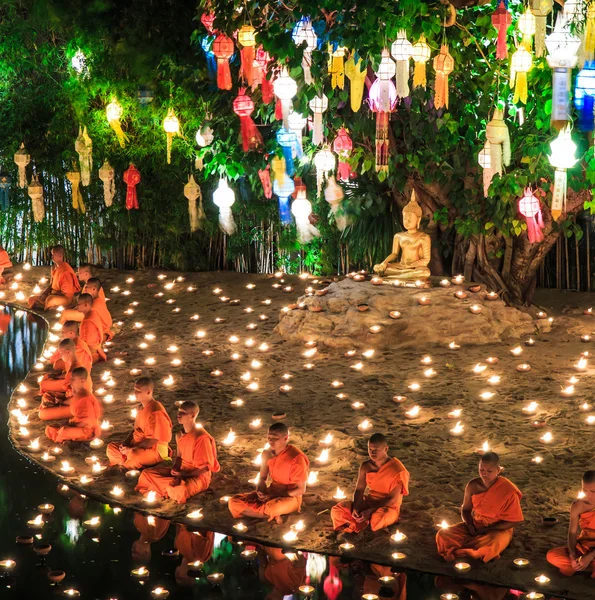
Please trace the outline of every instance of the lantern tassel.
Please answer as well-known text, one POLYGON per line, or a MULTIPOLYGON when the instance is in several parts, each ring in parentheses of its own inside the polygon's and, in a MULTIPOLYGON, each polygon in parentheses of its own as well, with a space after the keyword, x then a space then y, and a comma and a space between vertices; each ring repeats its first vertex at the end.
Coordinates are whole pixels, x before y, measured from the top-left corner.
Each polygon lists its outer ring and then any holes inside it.
POLYGON ((109 124, 115 133, 117 137, 119 143, 122 148, 124 148, 126 143, 130 140, 124 131, 123 131, 119 119, 109 120, 109 124))
POLYGON ((251 117, 247 116, 240 117, 242 142, 244 152, 248 152, 250 150, 256 149, 263 144, 263 138, 251 117))
POLYGON ((521 103, 526 104, 528 95, 527 74, 526 72, 517 72, 513 79, 515 83, 513 101, 513 105, 520 101, 521 103))
POLYGON ((230 90, 232 87, 232 81, 230 68, 229 61, 226 57, 221 59, 217 59, 217 85, 219 89, 226 90, 230 90))
POLYGON ((526 218, 527 228, 527 232, 530 244, 538 243, 544 240, 544 236, 542 230, 544 226, 541 211, 540 209, 536 216, 526 218))
POLYGON ((281 100, 282 117, 284 129, 289 130, 289 126, 288 119, 290 113, 292 109, 292 102, 289 98, 289 100, 281 100))
POLYGON ((323 141, 323 124, 322 113, 318 112, 315 112, 313 118, 313 126, 312 143, 315 145, 320 145, 323 141))
POLYGON ((415 62, 414 69, 413 84, 414 88, 421 87, 425 89, 427 84, 426 69, 426 64, 420 61, 419 62, 415 62))
POLYGON ((584 47, 585 57, 587 61, 592 61, 595 57, 595 2, 593 1, 589 3, 587 11, 587 17, 584 36, 584 47))
POLYGON ((342 160, 340 155, 338 164, 337 173, 340 180, 346 182, 350 180, 351 169, 349 163, 342 160))
POLYGON ((546 33, 547 17, 543 16, 535 15, 535 22, 536 24, 534 37, 535 55, 537 58, 544 57, 546 48, 545 43, 546 33))
POLYGON ((271 166, 273 173, 273 178, 279 185, 283 185, 285 180, 286 172, 286 164, 284 158, 275 156, 271 162, 271 166))
POLYGON ((269 199, 272 198, 272 185, 270 175, 270 170, 268 165, 265 169, 260 169, 258 172, 260 180, 262 185, 265 198, 269 199))
POLYGON ((507 40, 507 24, 501 24, 498 28, 497 46, 497 50, 496 57, 499 61, 501 59, 505 59, 508 57, 507 40))
POLYGON ((304 81, 307 85, 311 85, 313 83, 313 79, 311 73, 312 55, 311 50, 305 49, 303 53, 303 57, 301 63, 304 76, 304 81))
POLYGON ((581 108, 579 112, 579 120, 578 127, 580 131, 593 131, 594 127, 594 103, 595 97, 589 94, 585 94, 583 98, 583 103, 581 108))
POLYGON ((293 153, 294 149, 290 146, 281 146, 285 161, 286 172, 289 176, 293 175, 295 170, 293 157, 293 153))
POLYGON ((266 78, 266 74, 263 72, 262 85, 261 83, 262 100, 264 104, 269 104, 272 100, 274 96, 273 87, 272 82, 266 78))
POLYGON ((171 149, 173 137, 172 133, 167 132, 166 134, 167 140, 167 164, 171 164, 171 149))
POLYGON ((551 212, 554 219, 557 220, 564 214, 566 209, 567 187, 567 175, 565 170, 555 169, 555 178, 551 212))
POLYGON ((436 109, 444 107, 448 108, 449 99, 448 80, 448 76, 443 73, 439 71, 440 72, 436 72, 435 89, 434 105, 436 109))
POLYGON ((234 220, 232 212, 230 207, 220 207, 219 212, 219 225, 222 231, 227 235, 233 235, 236 230, 236 224, 234 220))
POLYGON ((344 89, 344 77, 345 73, 344 66, 344 55, 332 52, 331 54, 330 67, 331 81, 331 85, 332 89, 338 88, 340 89, 344 89))
POLYGON ((278 196, 279 211, 281 223, 284 225, 289 225, 292 221, 290 208, 289 197, 278 196))
POLYGON ((365 80, 367 70, 364 66, 362 58, 358 58, 357 64, 352 56, 345 64, 345 74, 350 81, 350 104, 353 112, 358 112, 361 107, 363 97, 365 80))
POLYGON ((254 46, 243 46, 240 53, 241 57, 241 75, 246 81, 248 86, 252 86, 254 78, 253 70, 253 66, 255 55, 255 50, 254 46))
POLYGON ((407 98, 410 94, 410 90, 408 81, 409 77, 409 61, 397 60, 396 63, 396 84, 397 96, 401 98, 407 98))

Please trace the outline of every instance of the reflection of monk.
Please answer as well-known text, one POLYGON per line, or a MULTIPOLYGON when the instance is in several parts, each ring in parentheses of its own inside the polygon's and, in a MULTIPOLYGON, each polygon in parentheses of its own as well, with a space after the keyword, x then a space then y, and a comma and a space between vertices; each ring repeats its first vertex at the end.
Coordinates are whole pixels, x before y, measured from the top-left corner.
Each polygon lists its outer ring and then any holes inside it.
POLYGON ((371 563, 369 566, 371 573, 367 574, 363 584, 363 594, 373 594, 387 600, 406 600, 407 596, 407 590, 406 586, 407 578, 405 573, 394 573, 390 567, 371 563), (382 583, 378 580, 382 577, 393 577, 394 581, 382 583))
MULTIPOLYGON (((78 336, 79 328, 79 324, 75 321, 66 321, 63 326, 61 331, 63 339, 70 339, 75 343, 76 351, 76 361, 82 366, 86 368, 90 374, 92 365, 92 357, 91 352, 87 344, 78 336)), ((58 348, 48 361, 52 363, 54 370, 59 371, 64 370, 64 363, 60 356, 58 348)))
POLYGON ((435 587, 439 589, 443 589, 450 593, 468 590, 472 592, 471 599, 484 600, 503 600, 509 598, 512 600, 517 600, 518 596, 511 593, 509 595, 509 588, 504 588, 468 581, 456 580, 443 576, 437 576, 435 579, 435 587))
POLYGON ((11 315, 8 313, 0 313, 0 335, 1 335, 7 332, 11 321, 11 315))
POLYGON ((436 538, 438 553, 448 561, 463 557, 481 559, 486 562, 499 557, 501 553, 509 544, 512 538, 514 526, 524 520, 520 504, 522 494, 514 484, 500 475, 499 456, 493 452, 487 452, 480 458, 479 469, 479 477, 472 480, 467 484, 461 511, 463 522, 438 532, 436 538))
POLYGON ((139 513, 135 513, 134 518, 134 525, 141 535, 139 539, 133 542, 132 547, 132 557, 135 562, 148 562, 151 557, 151 544, 160 540, 166 535, 171 521, 153 516, 145 516, 139 513))
POLYGON ((194 582, 194 578, 188 577, 188 570, 191 568, 198 570, 192 563, 199 562, 204 563, 212 558, 214 547, 214 532, 202 529, 194 530, 190 531, 185 525, 180 524, 176 524, 176 536, 174 544, 182 557, 182 563, 177 567, 175 572, 176 582, 180 584, 190 584, 194 582))
POLYGON ((301 553, 294 553, 284 554, 280 548, 276 548, 263 546, 260 554, 259 573, 260 579, 267 582, 273 586, 273 591, 266 597, 270 600, 280 600, 286 596, 297 593, 299 587, 305 583, 306 577, 306 557, 301 553))

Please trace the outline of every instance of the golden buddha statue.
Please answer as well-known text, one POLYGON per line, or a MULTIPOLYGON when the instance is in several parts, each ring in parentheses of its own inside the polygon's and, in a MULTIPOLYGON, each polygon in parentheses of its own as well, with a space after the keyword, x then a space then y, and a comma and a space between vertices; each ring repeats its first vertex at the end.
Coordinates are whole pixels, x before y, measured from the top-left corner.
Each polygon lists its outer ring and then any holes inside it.
POLYGON ((410 202, 403 209, 402 214, 404 227, 406 231, 397 233, 394 237, 392 251, 390 255, 381 263, 374 266, 374 272, 382 277, 404 281, 427 280, 431 274, 428 266, 431 256, 431 239, 429 235, 419 230, 422 214, 422 210, 416 199, 415 192, 413 190, 410 202), (400 261, 397 260, 400 253, 400 261))

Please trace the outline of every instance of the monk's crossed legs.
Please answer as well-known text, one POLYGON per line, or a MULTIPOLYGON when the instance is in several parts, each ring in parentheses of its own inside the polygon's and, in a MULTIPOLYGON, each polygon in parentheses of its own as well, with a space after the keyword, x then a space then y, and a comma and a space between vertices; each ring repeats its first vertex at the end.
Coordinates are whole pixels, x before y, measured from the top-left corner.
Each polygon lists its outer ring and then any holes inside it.
POLYGON ((399 520, 400 511, 391 507, 382 507, 374 511, 371 516, 369 521, 357 522, 352 515, 352 509, 353 503, 349 501, 345 501, 333 506, 331 510, 331 517, 333 524, 335 530, 345 526, 344 531, 351 533, 358 533, 362 531, 369 525, 373 532, 383 529, 392 525, 399 520))
POLYGON ((93 431, 91 428, 75 427, 61 427, 47 426, 45 432, 46 436, 51 440, 58 443, 62 443, 66 441, 88 441, 93 439, 93 431))
POLYGON ((259 500, 256 491, 248 494, 239 494, 232 497, 229 501, 228 506, 233 517, 238 518, 242 516, 254 518, 263 518, 268 517, 269 522, 280 516, 291 514, 300 510, 300 503, 297 497, 284 497, 274 498, 265 502, 259 500))
POLYGON ((472 558, 481 559, 486 563, 500 556, 501 552, 509 545, 513 534, 513 529, 498 531, 492 531, 485 534, 474 536, 470 535, 465 523, 460 523, 437 532, 436 539, 438 553, 449 562, 459 557, 467 556, 472 558))
MULTIPOLYGON (((569 553, 567 547, 558 547, 548 551, 546 558, 549 563, 558 568, 561 574, 567 576, 573 576, 576 572, 572 566, 569 553)), ((592 571, 591 577, 595 579, 595 561, 592 561, 588 568, 587 566, 586 572, 592 571)))
POLYGON ((132 449, 126 456, 119 450, 120 444, 112 441, 107 447, 106 453, 111 465, 121 465, 128 469, 139 469, 156 465, 163 460, 157 449, 132 449))

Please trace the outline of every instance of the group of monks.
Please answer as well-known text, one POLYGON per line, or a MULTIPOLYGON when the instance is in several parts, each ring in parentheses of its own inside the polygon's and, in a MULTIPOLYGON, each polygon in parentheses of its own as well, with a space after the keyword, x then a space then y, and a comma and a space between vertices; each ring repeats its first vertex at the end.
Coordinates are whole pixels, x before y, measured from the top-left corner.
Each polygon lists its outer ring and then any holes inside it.
MULTIPOLYGON (((55 442, 88 441, 101 434, 102 407, 93 394, 91 376, 92 365, 107 358, 102 345, 112 337, 112 321, 101 284, 88 265, 79 267, 77 275, 64 259, 64 247, 52 247, 53 266, 49 286, 41 295, 29 298, 30 307, 46 310, 63 307, 61 318, 63 339, 51 360, 55 371, 44 376, 40 385, 41 403, 38 416, 44 421, 68 420, 59 426, 47 425, 46 436, 55 442)), ((200 407, 193 401, 181 402, 176 417, 181 429, 176 435, 175 455, 170 447, 173 426, 167 411, 154 397, 153 380, 142 376, 134 385, 135 400, 140 404, 132 431, 123 441, 110 443, 106 448, 110 465, 126 469, 142 470, 136 488, 141 493, 152 492, 181 504, 210 486, 212 475, 220 470, 215 441, 207 431, 196 423, 200 407)), ((436 537, 437 551, 447 561, 468 557, 488 562, 499 557, 512 539, 514 527, 522 522, 521 491, 502 474, 498 454, 487 451, 480 457, 478 475, 466 485, 461 511, 462 523, 439 530, 436 537)), ((369 527, 373 531, 384 530, 398 522, 403 498, 409 494, 409 472, 397 458, 389 456, 386 436, 376 432, 368 439, 368 459, 361 464, 352 500, 338 503, 330 509, 333 530, 344 533, 358 533, 369 527)), ((309 460, 302 451, 289 442, 289 430, 285 424, 277 422, 269 427, 256 490, 231 497, 228 506, 233 517, 261 519, 282 523, 287 515, 300 511, 308 479, 309 460)), ((572 504, 567 547, 553 549, 546 556, 566 576, 589 569, 595 576, 595 471, 587 471, 583 477, 583 498, 572 504)))

